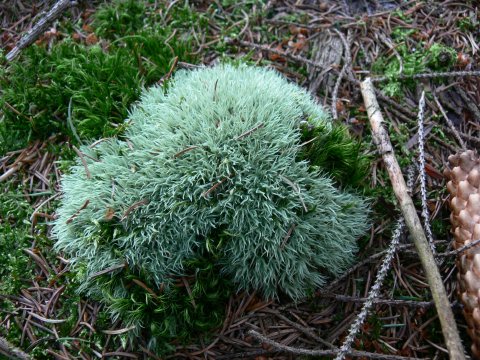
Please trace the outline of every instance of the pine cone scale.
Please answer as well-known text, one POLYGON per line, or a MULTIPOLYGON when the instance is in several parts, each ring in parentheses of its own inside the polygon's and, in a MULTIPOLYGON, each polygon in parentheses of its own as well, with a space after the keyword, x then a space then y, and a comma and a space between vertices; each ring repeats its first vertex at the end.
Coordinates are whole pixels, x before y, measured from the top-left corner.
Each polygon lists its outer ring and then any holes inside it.
MULTIPOLYGON (((447 189, 451 196, 450 200, 452 231, 454 236, 453 247, 459 249, 480 238, 480 160, 477 154, 469 150, 459 154, 453 155, 448 158, 450 168, 445 169, 445 174, 448 179, 447 189)), ((458 295, 464 307, 463 311, 468 328, 467 332, 473 341, 471 350, 474 358, 480 359, 480 245, 476 245, 458 255, 456 262, 458 270, 458 295)))

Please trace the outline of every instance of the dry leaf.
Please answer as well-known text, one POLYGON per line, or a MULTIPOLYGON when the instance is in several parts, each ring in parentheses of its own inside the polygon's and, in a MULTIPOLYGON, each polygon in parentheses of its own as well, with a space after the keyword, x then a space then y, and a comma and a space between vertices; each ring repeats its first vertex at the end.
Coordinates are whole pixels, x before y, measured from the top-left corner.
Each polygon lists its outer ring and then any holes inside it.
POLYGON ((97 43, 98 41, 98 40, 97 36, 93 33, 92 33, 87 36, 85 41, 87 45, 93 45, 97 43))

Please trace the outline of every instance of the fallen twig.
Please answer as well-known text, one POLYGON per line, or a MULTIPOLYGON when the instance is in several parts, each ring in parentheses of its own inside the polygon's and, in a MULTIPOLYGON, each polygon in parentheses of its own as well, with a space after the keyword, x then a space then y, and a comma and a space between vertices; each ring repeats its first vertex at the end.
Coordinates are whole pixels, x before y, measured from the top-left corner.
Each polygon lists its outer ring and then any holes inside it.
POLYGON ((395 156, 389 136, 383 125, 384 121, 375 95, 375 91, 371 79, 369 77, 361 83, 361 90, 371 126, 373 139, 380 151, 387 170, 396 196, 407 225, 417 249, 422 264, 430 287, 440 321, 447 348, 451 359, 465 359, 464 351, 450 304, 448 300, 443 282, 429 245, 419 219, 413 202, 408 192, 407 187, 400 168, 395 156))
MULTIPOLYGON (((474 70, 472 71, 459 71, 443 72, 425 73, 413 74, 409 75, 401 74, 395 76, 395 80, 414 79, 428 79, 444 77, 472 77, 470 76, 476 77, 480 76, 480 70, 474 70)), ((384 76, 378 77, 371 78, 371 82, 375 83, 380 82, 391 80, 389 77, 384 76)))
MULTIPOLYGON (((400 300, 402 299, 377 299, 379 298, 373 300, 373 304, 378 305, 400 306, 417 307, 421 307, 426 308, 430 307, 434 305, 434 303, 430 301, 400 300)), ((335 299, 333 300, 344 302, 358 303, 362 303, 366 302, 369 298, 350 296, 338 294, 317 292, 316 296, 322 298, 335 299)))
POLYGON ((59 17, 66 9, 76 5, 78 3, 74 0, 58 0, 53 6, 47 13, 44 17, 39 20, 33 27, 25 36, 21 38, 17 45, 6 55, 6 60, 11 61, 25 48, 34 42, 42 33, 46 31, 49 24, 59 17))
MULTIPOLYGON (((332 116, 335 121, 338 117, 337 108, 337 98, 340 85, 345 74, 351 74, 351 57, 349 41, 345 37, 341 32, 336 29, 333 29, 341 39, 344 49, 344 64, 338 76, 333 90, 332 97, 332 116)), ((347 38, 350 39, 350 30, 348 30, 347 38)))
MULTIPOLYGON (((277 350, 299 355, 320 356, 335 356, 339 349, 323 350, 312 350, 292 347, 284 345, 274 341, 263 335, 254 330, 249 330, 248 334, 256 338, 264 343, 272 346, 277 350)), ((402 360, 413 359, 413 358, 394 355, 372 353, 361 351, 352 350, 347 353, 353 357, 364 357, 373 359, 394 360, 402 360)))
POLYGON ((27 354, 21 350, 11 344, 5 339, 2 337, 0 337, 0 355, 6 356, 9 359, 31 360, 31 357, 27 354))
POLYGON ((478 239, 466 245, 455 250, 443 253, 438 254, 438 257, 445 257, 454 256, 458 255, 467 250, 479 244, 480 244, 480 239, 478 239))
POLYGON ((467 148, 465 143, 461 137, 459 133, 452 122, 448 117, 435 92, 432 92, 435 102, 442 115, 445 119, 449 127, 449 128, 459 143, 463 150, 466 150, 467 148))

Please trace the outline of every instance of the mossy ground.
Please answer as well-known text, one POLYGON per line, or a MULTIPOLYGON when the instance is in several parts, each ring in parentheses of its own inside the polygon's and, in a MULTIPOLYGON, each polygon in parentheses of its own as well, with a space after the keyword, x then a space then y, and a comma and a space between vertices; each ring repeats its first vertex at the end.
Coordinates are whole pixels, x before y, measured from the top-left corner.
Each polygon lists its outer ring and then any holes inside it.
MULTIPOLYGON (((0 76, 2 118, 0 122, 0 155, 23 148, 34 141, 49 141, 48 151, 62 157, 59 166, 66 172, 75 153, 70 146, 105 137, 122 134, 130 106, 137 100, 142 89, 158 81, 167 74, 175 59, 189 63, 195 61, 196 56, 192 52, 192 38, 185 34, 175 36, 176 32, 198 25, 198 15, 187 5, 176 6, 166 14, 166 3, 154 8, 148 2, 118 1, 110 5, 104 5, 90 18, 80 19, 73 25, 67 21, 58 25, 60 30, 55 36, 42 38, 38 43, 28 48, 11 64, 4 63, 0 76)), ((43 220, 33 228, 31 219, 37 198, 31 198, 31 204, 24 198, 22 189, 14 179, 8 182, 1 194, 0 217, 1 232, 0 243, 2 309, 13 309, 10 297, 19 293, 21 288, 32 278, 35 264, 24 248, 49 254, 47 262, 58 265, 43 220)), ((174 338, 183 339, 204 328, 219 325, 223 307, 209 309, 207 317, 196 317, 185 287, 179 287, 178 294, 168 316, 176 318, 171 312, 178 308, 184 313, 187 324, 166 326, 153 332, 169 339, 174 338), (178 299, 186 299, 183 305, 178 299)), ((39 286, 50 286, 54 280, 58 286, 65 285, 68 290, 64 293, 56 316, 68 319, 58 329, 60 336, 68 338, 75 324, 79 297, 75 292, 75 276, 68 274, 58 278, 37 278, 39 286)), ((92 344, 105 342, 106 334, 91 333, 85 329, 78 335, 85 344, 84 348, 90 348, 92 344)), ((0 330, 0 334, 17 344, 22 332, 14 322, 0 330)), ((114 306, 133 312, 139 297, 147 296, 138 289, 130 298, 114 306)), ((48 341, 35 345, 32 354, 38 358, 48 357, 45 351, 52 344, 48 341)), ((101 309, 96 326, 107 329, 111 320, 105 311, 101 309)), ((194 302, 205 290, 190 279, 192 285, 194 302)), ((208 269, 201 268, 198 278, 205 279, 208 269)), ((202 307, 202 297, 196 301, 202 307)))
MULTIPOLYGON (((170 69, 176 56, 186 63, 244 62, 277 68, 298 84, 306 83, 309 70, 301 63, 295 63, 282 56, 236 46, 231 38, 266 44, 295 55, 308 56, 310 47, 301 36, 315 39, 318 30, 299 30, 298 24, 308 26, 318 24, 318 9, 301 8, 280 13, 263 1, 232 2, 228 1, 184 3, 142 2, 130 0, 104 5, 93 13, 72 22, 72 17, 55 24, 57 32, 49 32, 11 64, 2 63, 0 74, 1 109, 0 132, 0 157, 13 150, 20 150, 37 140, 50 142, 48 151, 58 156, 57 165, 65 173, 76 155, 70 146, 113 135, 122 136, 129 108, 137 99, 142 87, 158 82, 170 69)), ((53 355, 46 350, 66 348, 74 356, 123 347, 129 351, 140 351, 127 345, 127 333, 111 336, 101 331, 122 328, 121 323, 113 323, 105 308, 97 308, 75 293, 76 279, 73 273, 47 276, 38 270, 38 264, 23 249, 38 251, 48 263, 62 269, 66 266, 50 250, 52 243, 42 217, 32 231, 31 214, 44 197, 30 195, 29 181, 32 177, 26 164, 6 182, 0 195, 0 268, 1 319, 0 334, 19 345, 23 331, 22 323, 15 323, 13 313, 20 306, 8 296, 22 296, 21 290, 35 285, 66 287, 51 317, 67 321, 57 325, 42 323, 49 331, 34 326, 34 337, 42 340, 32 346, 24 333, 22 347, 29 350, 35 359, 50 359, 53 355), (88 309, 82 320, 94 323, 96 332, 78 326, 79 305, 88 309), (55 340, 51 334, 54 326, 61 339, 55 340)), ((332 18, 332 23, 356 29, 356 35, 380 29, 389 35, 396 52, 402 60, 403 74, 464 69, 457 59, 467 57, 473 63, 479 59, 461 37, 432 38, 429 28, 436 20, 438 25, 457 31, 478 41, 477 16, 467 8, 458 10, 457 24, 437 12, 434 5, 421 3, 420 10, 433 14, 421 24, 415 18, 421 14, 411 9, 401 9, 387 16, 349 20, 332 18), (378 19, 386 24, 392 19, 398 26, 390 34, 378 19)), ((166 311, 183 322, 160 329, 150 329, 160 345, 167 343, 178 352, 186 344, 201 343, 190 352, 201 350, 214 335, 197 338, 185 328, 198 332, 220 326, 225 314, 231 325, 240 321, 227 335, 240 337, 235 329, 249 330, 245 324, 252 322, 256 326, 265 326, 266 316, 274 325, 280 322, 269 312, 261 312, 258 323, 253 320, 256 309, 267 306, 253 295, 230 297, 232 310, 222 305, 235 290, 209 276, 212 269, 205 265, 192 264, 192 277, 178 280, 178 302, 166 311), (211 302, 201 304, 205 293, 213 295, 215 308, 209 317, 211 302)), ((332 170, 344 187, 360 186, 359 190, 374 200, 375 225, 371 235, 360 240, 361 258, 380 251, 388 242, 394 219, 398 214, 395 198, 385 170, 380 164, 369 134, 365 112, 354 89, 346 86, 340 90, 340 122, 359 137, 359 145, 346 150, 367 154, 368 161, 359 161, 349 168, 335 166, 332 170), (367 166, 368 177, 363 178, 367 166)), ((433 318, 435 312, 386 306, 377 308, 356 345, 358 349, 392 354, 392 347, 405 356, 435 356, 438 350, 428 342, 442 343, 436 320, 425 331, 417 329, 433 318), (405 314, 417 320, 413 323, 397 320, 405 314), (410 335, 417 346, 405 342, 410 335)), ((388 76, 389 81, 379 86, 406 109, 415 110, 409 102, 421 87, 421 81, 395 79, 400 72, 400 62, 394 52, 377 39, 377 46, 382 50, 374 56, 367 42, 355 53, 363 66, 373 59, 372 74, 388 76)), ((384 295, 399 299, 429 300, 429 291, 424 286, 420 268, 414 254, 407 252, 398 255, 384 295)), ((305 316, 305 321, 327 339, 330 334, 342 334, 342 321, 357 309, 354 304, 320 303, 287 308, 292 319, 317 311, 317 315, 305 316)), ((385 106, 390 133, 402 167, 415 163, 416 148, 407 145, 415 134, 414 116, 408 124, 389 107, 385 106)), ((439 173, 446 150, 459 146, 447 131, 440 113, 435 109, 427 120, 433 125, 428 149, 430 166, 439 173)), ((448 239, 448 211, 441 205, 446 197, 440 176, 434 173, 429 179, 429 196, 432 213, 434 233, 438 239, 448 239)), ((132 274, 131 279, 132 297, 115 303, 119 310, 136 314, 146 297, 154 309, 155 298, 132 274)), ((367 264, 346 280, 339 291, 362 297, 375 273, 375 265, 367 264)), ((458 127, 463 132, 478 135, 468 124, 476 122, 470 112, 462 111, 458 127)), ((304 155, 325 164, 314 143, 309 143, 304 155)), ((243 352, 246 345, 223 342, 227 334, 217 341, 229 351, 243 352)), ((435 80, 429 86, 450 85, 451 81, 435 80)), ((451 273, 452 259, 443 264, 444 273, 451 273)), ((314 139, 316 135, 306 131, 304 142, 314 139)), ((475 90, 475 83, 466 81, 466 89, 475 90)), ((452 293, 453 279, 448 277, 447 286, 452 293)), ((340 148, 334 147, 329 150, 334 158, 340 148)), ((42 212, 53 214, 53 203, 42 212)), ((338 335, 333 341, 337 346, 343 335, 338 335)), ((318 96, 332 96, 320 89, 318 96)), ((57 190, 53 184, 46 198, 57 190)), ((449 117, 457 114, 450 108, 449 117)), ((243 338, 250 346, 253 341, 243 338)))

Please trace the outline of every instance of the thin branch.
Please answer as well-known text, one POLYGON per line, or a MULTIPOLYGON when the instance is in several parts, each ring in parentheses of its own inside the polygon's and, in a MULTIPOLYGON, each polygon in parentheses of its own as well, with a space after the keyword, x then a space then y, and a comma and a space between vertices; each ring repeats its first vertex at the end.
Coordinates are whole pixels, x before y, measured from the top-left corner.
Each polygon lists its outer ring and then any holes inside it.
MULTIPOLYGON (((262 342, 271 346, 275 348, 276 350, 294 354, 297 355, 320 356, 335 356, 339 349, 323 350, 312 350, 300 348, 297 348, 281 344, 270 339, 254 330, 249 330, 248 334, 254 337, 262 342)), ((349 356, 358 357, 363 357, 372 359, 393 360, 403 360, 412 359, 412 358, 394 355, 372 353, 361 351, 351 350, 348 354, 349 356)))
POLYGON ((438 254, 438 257, 444 257, 455 256, 460 254, 467 250, 480 244, 480 239, 476 239, 478 240, 473 241, 468 244, 461 247, 455 250, 448 252, 438 254))
MULTIPOLYGON (((435 304, 431 301, 417 301, 411 300, 389 299, 380 299, 378 298, 373 300, 373 304, 376 305, 402 306, 417 307, 426 308, 431 307, 435 304)), ((329 293, 322 293, 320 292, 315 295, 321 298, 326 298, 333 299, 337 301, 345 302, 358 303, 364 303, 368 301, 368 298, 362 297, 349 296, 345 295, 329 293)))
POLYGON ((40 19, 25 36, 22 37, 18 43, 6 56, 6 61, 11 61, 25 48, 34 42, 42 33, 46 31, 51 22, 57 19, 67 9, 76 5, 78 3, 73 0, 61 0, 56 2, 43 18, 40 19))
POLYGON ((463 150, 466 150, 467 148, 465 143, 461 137, 459 133, 452 122, 448 117, 435 92, 434 90, 432 93, 437 106, 442 114, 448 125, 450 129, 456 138, 463 150))
MULTIPOLYGON (((332 97, 332 115, 335 120, 338 118, 337 107, 337 99, 339 88, 345 73, 350 73, 351 67, 351 57, 349 41, 346 40, 344 36, 341 32, 334 28, 333 31, 335 31, 340 38, 342 42, 344 49, 344 64, 338 76, 333 90, 332 97)), ((347 37, 350 37, 350 31, 349 29, 347 37)))
MULTIPOLYGON (((416 79, 430 79, 444 77, 476 77, 480 76, 480 70, 474 70, 470 71, 459 71, 445 72, 423 73, 409 75, 401 74, 395 76, 395 80, 416 79)), ((386 81, 391 80, 389 77, 384 76, 380 77, 376 77, 370 79, 374 83, 386 81)))
POLYGON ((5 356, 9 359, 31 360, 31 357, 27 354, 7 341, 7 340, 2 337, 0 337, 0 355, 4 355, 5 356))
POLYGON ((444 337, 449 353, 451 359, 465 359, 464 351, 453 314, 442 279, 419 219, 413 202, 409 194, 399 165, 396 159, 389 136, 383 125, 384 122, 382 114, 375 95, 375 91, 370 78, 368 78, 361 83, 361 90, 368 116, 371 125, 373 138, 381 154, 390 178, 392 186, 409 230, 416 247, 429 284, 440 321, 444 337))

